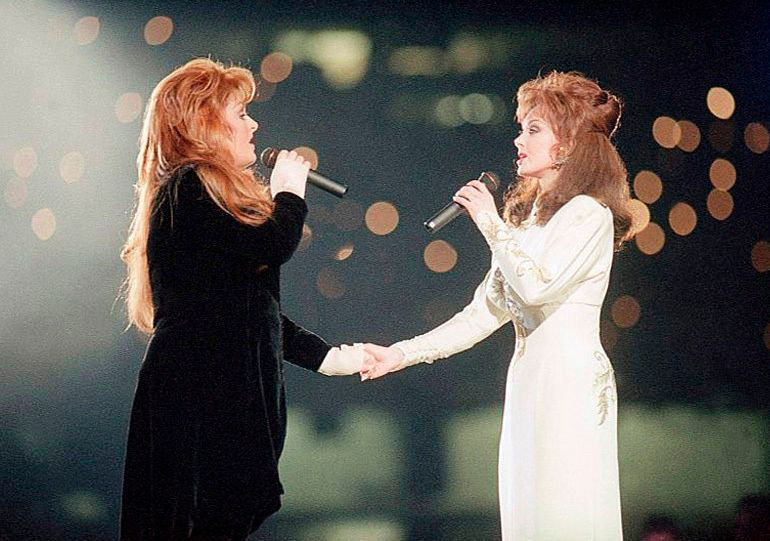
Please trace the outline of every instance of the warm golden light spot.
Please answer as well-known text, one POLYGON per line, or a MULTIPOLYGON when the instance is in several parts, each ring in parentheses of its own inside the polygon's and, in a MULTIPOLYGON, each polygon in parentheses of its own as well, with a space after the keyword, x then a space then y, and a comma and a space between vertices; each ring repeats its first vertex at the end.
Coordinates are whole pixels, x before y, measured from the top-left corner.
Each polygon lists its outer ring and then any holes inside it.
POLYGON ((759 241, 752 248, 751 256, 752 264, 757 271, 763 273, 770 270, 770 243, 766 241, 759 241))
POLYGON ((735 101, 731 93, 723 87, 712 87, 707 94, 707 105, 710 112, 719 119, 727 119, 731 117, 735 109, 735 101))
POLYGON ((4 192, 4 197, 8 206, 12 208, 19 208, 26 202, 28 195, 28 189, 25 180, 14 178, 7 182, 4 192))
POLYGON ((79 19, 74 26, 74 38, 76 43, 80 45, 86 45, 95 41, 98 36, 100 28, 100 20, 96 17, 90 16, 79 19))
POLYGON ((345 200, 338 203, 335 207, 333 213, 335 224, 340 231, 352 231, 360 227, 363 221, 364 212, 362 206, 357 202, 349 200, 345 200))
POLYGON ((753 153, 760 154, 766 152, 770 146, 770 134, 767 129, 763 124, 756 122, 752 122, 747 125, 744 132, 744 139, 747 146, 753 153))
POLYGON ((699 128, 693 123, 686 120, 677 122, 681 135, 678 145, 679 148, 687 152, 692 152, 697 149, 701 140, 701 136, 699 128))
POLYGON ((272 83, 279 83, 285 80, 290 74, 292 70, 293 64, 292 58, 287 54, 280 52, 274 52, 265 56, 261 62, 260 71, 261 78, 272 83))
POLYGON ((646 204, 637 199, 630 199, 628 208, 632 216, 632 224, 630 234, 634 235, 645 229, 649 223, 650 219, 650 211, 646 204))
POLYGON ((622 295, 616 299, 611 308, 611 317, 617 326, 623 328, 629 328, 635 325, 639 320, 641 312, 641 308, 638 302, 632 297, 628 295, 622 295))
POLYGON ((633 187, 636 197, 644 203, 651 204, 658 200, 662 193, 663 186, 660 177, 652 171, 642 170, 634 177, 633 187))
POLYGON ((463 120, 471 124, 483 124, 490 121, 495 111, 494 106, 490 98, 482 94, 474 93, 463 97, 459 102, 458 109, 460 116, 463 120))
POLYGON ((672 148, 676 147, 681 137, 681 129, 675 120, 669 117, 661 116, 654 121, 652 130, 655 141, 661 146, 665 148, 672 148))
POLYGON ((731 215, 734 205, 733 199, 729 192, 724 191, 717 189, 713 189, 709 194, 707 201, 707 208, 712 217, 718 220, 725 220, 731 215))
POLYGON ((334 259, 339 261, 343 261, 349 258, 353 254, 354 250, 354 245, 348 244, 339 248, 335 254, 334 259))
POLYGON ((694 209, 687 203, 680 202, 674 205, 669 213, 669 222, 670 226, 674 232, 682 236, 689 235, 695 228, 697 221, 697 216, 694 209))
POLYGON ((708 136, 709 141, 713 148, 719 152, 724 153, 728 152, 732 147, 734 140, 734 133, 735 129, 733 123, 729 121, 722 121, 718 120, 711 123, 709 127, 708 136))
POLYGON ((313 233, 311 227, 306 224, 303 225, 302 235, 297 250, 300 251, 305 251, 310 245, 312 241, 313 237, 313 233))
POLYGON ((335 271, 328 267, 325 267, 320 270, 316 280, 316 285, 319 292, 325 297, 331 299, 338 299, 345 295, 345 287, 335 271))
POLYGON ((149 45, 156 46, 165 43, 171 36, 173 32, 174 26, 172 19, 166 16, 157 16, 150 19, 146 24, 144 28, 144 39, 149 45))
POLYGON ((763 335, 763 341, 767 349, 770 349, 770 324, 769 322, 765 329, 763 335))
POLYGON ((309 147, 303 146, 292 149, 296 152, 306 160, 310 162, 310 166, 312 170, 317 170, 319 162, 319 158, 317 152, 313 149, 309 147))
POLYGON ((709 175, 710 179, 714 187, 720 190, 726 191, 732 188, 736 181, 736 170, 732 163, 727 160, 720 158, 715 159, 710 166, 709 175))
POLYGON ((465 122, 460 113, 460 107, 461 97, 454 95, 450 95, 442 98, 436 103, 434 110, 435 117, 439 124, 451 128, 460 126, 465 122))
POLYGON ((600 323, 600 337, 601 343, 606 352, 611 352, 614 348, 618 339, 618 333, 616 327, 609 321, 603 318, 600 323))
POLYGON ((655 222, 650 222, 647 227, 635 236, 635 241, 638 248, 641 252, 647 255, 653 255, 659 252, 663 247, 665 243, 665 234, 662 228, 655 222))
POLYGON ((434 240, 427 245, 424 251, 424 261, 427 267, 433 272, 442 273, 450 271, 456 265, 457 259, 457 252, 449 243, 443 240, 434 240))
POLYGON ((83 155, 78 152, 69 152, 61 159, 59 168, 60 174, 63 180, 68 183, 72 183, 77 181, 84 175, 85 161, 83 155))
POLYGON ((443 75, 447 70, 447 63, 442 49, 434 46, 408 46, 395 49, 390 55, 388 59, 388 66, 391 72, 403 76, 436 76, 443 75))
POLYGON ((366 210, 365 221, 367 226, 370 231, 376 235, 384 236, 395 230, 399 222, 399 215, 398 211, 394 205, 388 202, 382 201, 373 204, 366 210))
POLYGON ((115 106, 115 113, 118 121, 122 123, 129 123, 138 118, 142 111, 143 104, 141 96, 138 93, 130 92, 121 95, 117 100, 115 106))
POLYGON ((253 101, 257 103, 265 102, 272 98, 275 94, 277 89, 277 84, 269 82, 265 80, 258 75, 255 79, 257 87, 255 96, 253 101))
POLYGON ((13 169, 20 178, 27 178, 31 176, 37 168, 38 162, 37 154, 32 147, 23 147, 15 152, 13 158, 13 169))
POLYGON ((47 208, 44 208, 37 211, 33 216, 31 222, 32 230, 39 239, 44 241, 49 239, 54 234, 56 227, 56 219, 51 210, 47 208))

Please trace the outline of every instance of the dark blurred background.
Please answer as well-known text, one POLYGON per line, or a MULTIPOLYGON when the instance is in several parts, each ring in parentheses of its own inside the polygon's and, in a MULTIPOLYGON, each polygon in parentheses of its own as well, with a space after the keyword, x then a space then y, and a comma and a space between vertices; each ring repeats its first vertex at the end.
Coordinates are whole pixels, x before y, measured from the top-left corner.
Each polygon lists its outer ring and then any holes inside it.
MULTIPOLYGON (((153 87, 165 74, 197 55, 246 66, 261 78, 261 96, 248 110, 260 124, 256 146, 300 147, 323 174, 350 184, 350 196, 341 201, 309 187, 310 215, 301 249, 284 269, 284 312, 332 342, 372 341, 387 344, 431 328, 464 306, 489 265, 489 250, 469 220, 460 218, 432 237, 421 222, 446 203, 459 185, 488 169, 510 182, 516 126, 512 98, 521 82, 553 69, 583 71, 626 100, 626 109, 616 143, 628 167, 639 236, 617 255, 602 321, 602 337, 616 370, 620 403, 620 468, 626 538, 640 539, 655 516, 677 526, 681 539, 737 539, 735 519, 741 497, 770 489, 770 273, 770 62, 770 3, 680 8, 661 3, 353 3, 34 1, 0 0, 0 191, 0 540, 115 540, 127 418, 146 340, 126 328, 123 306, 117 295, 125 270, 118 256, 129 223, 141 113, 153 87)), ((304 541, 499 540, 496 482, 497 443, 507 365, 515 344, 508 325, 469 352, 366 384, 289 369, 289 434, 283 462, 284 508, 252 539, 304 541)))

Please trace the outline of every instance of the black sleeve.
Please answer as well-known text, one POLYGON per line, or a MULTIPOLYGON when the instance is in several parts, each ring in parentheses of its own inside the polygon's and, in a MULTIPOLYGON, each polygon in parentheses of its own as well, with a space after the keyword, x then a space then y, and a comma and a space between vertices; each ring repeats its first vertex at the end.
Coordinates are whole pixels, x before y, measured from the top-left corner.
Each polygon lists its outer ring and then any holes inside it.
POLYGON ((207 193, 194 170, 190 170, 179 179, 173 197, 177 199, 176 207, 184 226, 184 234, 190 235, 191 241, 201 249, 228 253, 251 259, 255 263, 274 266, 283 264, 290 259, 300 242, 305 218, 307 214, 307 207, 303 198, 288 192, 279 192, 274 199, 275 204, 272 216, 263 224, 256 226, 241 223, 218 206, 207 193))
POLYGON ((303 368, 313 371, 317 371, 331 347, 331 346, 320 337, 298 325, 284 315, 282 315, 282 336, 284 355, 285 360, 303 368))

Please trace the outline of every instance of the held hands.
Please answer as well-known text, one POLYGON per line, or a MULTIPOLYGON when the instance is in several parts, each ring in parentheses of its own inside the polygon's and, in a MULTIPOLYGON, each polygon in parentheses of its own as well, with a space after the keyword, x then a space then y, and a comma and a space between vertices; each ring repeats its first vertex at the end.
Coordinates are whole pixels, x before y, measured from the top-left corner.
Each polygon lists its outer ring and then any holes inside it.
POLYGON ((403 359, 403 353, 398 348, 392 347, 385 347, 369 343, 364 344, 364 364, 360 373, 362 381, 378 378, 388 373, 400 370, 403 359))
POLYGON ((497 210, 493 196, 482 182, 473 179, 460 189, 453 198, 453 201, 464 207, 473 221, 478 225, 478 215, 484 212, 489 212, 497 214, 497 210))
POLYGON ((284 191, 290 192, 304 199, 306 186, 307 177, 310 167, 310 163, 294 151, 281 150, 278 155, 270 177, 270 185, 271 193, 274 198, 277 193, 284 191))

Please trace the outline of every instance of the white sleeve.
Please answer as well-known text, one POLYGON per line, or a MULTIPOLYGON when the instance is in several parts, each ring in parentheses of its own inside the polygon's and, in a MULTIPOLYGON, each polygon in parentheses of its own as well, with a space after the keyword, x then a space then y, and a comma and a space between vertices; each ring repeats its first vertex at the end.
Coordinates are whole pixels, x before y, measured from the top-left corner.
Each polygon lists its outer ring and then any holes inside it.
POLYGON ((323 361, 318 370, 319 373, 329 376, 340 376, 356 374, 360 372, 363 366, 364 351, 362 343, 357 343, 352 346, 348 345, 342 345, 338 347, 332 347, 327 353, 323 361))
POLYGON ((475 291, 472 301, 461 311, 444 323, 430 331, 411 339, 398 342, 392 345, 403 351, 404 357, 400 368, 423 362, 431 363, 435 360, 445 358, 469 348, 489 335, 511 319, 507 312, 496 305, 487 295, 489 281, 494 279, 490 270, 475 291))
POLYGON ((573 198, 558 211, 545 226, 547 230, 541 245, 536 251, 523 249, 520 242, 521 230, 507 224, 495 213, 485 212, 479 216, 479 228, 489 245, 506 281, 526 305, 536 306, 557 300, 567 289, 586 277, 586 272, 590 270, 596 260, 612 249, 614 230, 612 212, 590 196, 580 195, 573 198))

